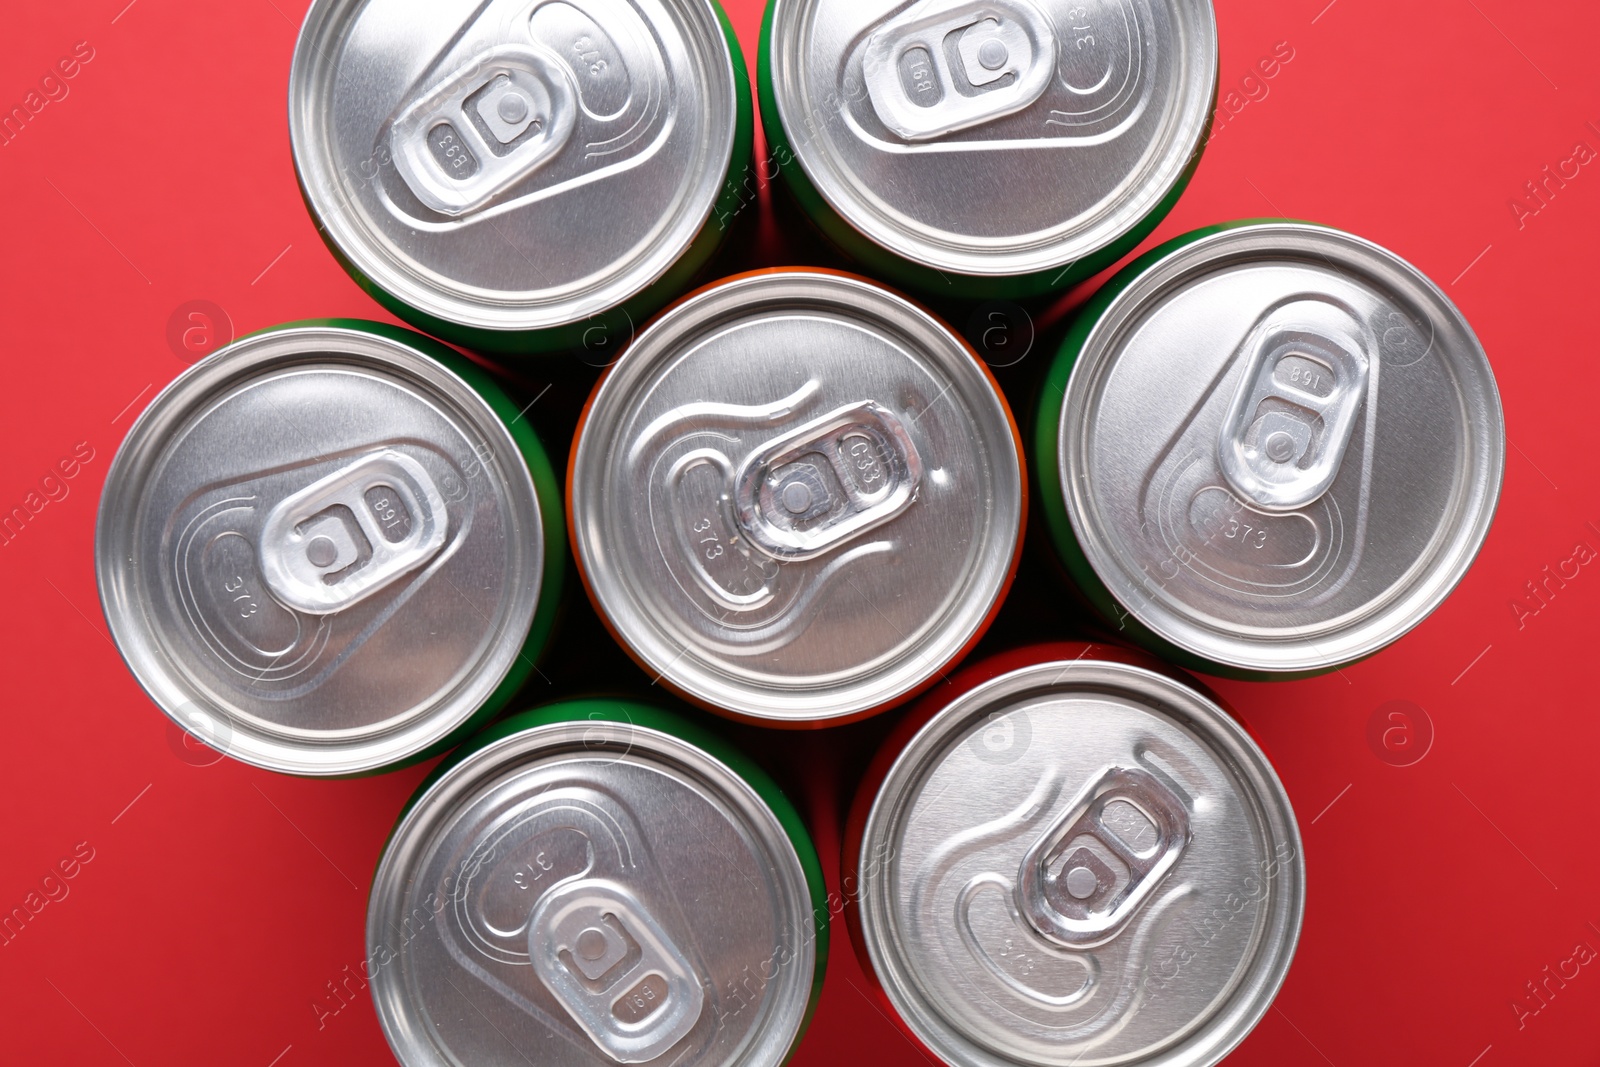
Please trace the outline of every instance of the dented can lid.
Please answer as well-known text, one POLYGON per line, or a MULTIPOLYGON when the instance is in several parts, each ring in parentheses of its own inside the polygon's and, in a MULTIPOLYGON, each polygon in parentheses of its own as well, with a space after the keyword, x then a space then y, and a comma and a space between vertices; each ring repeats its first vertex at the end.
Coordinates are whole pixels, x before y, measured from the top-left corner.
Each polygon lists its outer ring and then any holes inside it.
POLYGON ((684 724, 653 709, 595 700, 541 708, 498 724, 421 786, 380 859, 369 901, 366 967, 380 1021, 398 1060, 407 1067, 459 1064, 578 1067, 651 1062, 690 1067, 776 1067, 788 1057, 807 1022, 825 949, 826 907, 817 908, 811 888, 821 869, 788 803, 749 765, 739 769, 681 733, 684 724))
POLYGON ((862 279, 817 271, 779 271, 737 277, 702 291, 667 312, 635 341, 596 388, 573 450, 568 486, 576 553, 591 595, 619 639, 654 676, 703 704, 748 718, 782 723, 857 717, 895 702, 933 680, 980 635, 997 608, 1016 565, 1025 508, 1020 450, 1009 410, 993 381, 963 342, 919 307, 862 279))
POLYGON ((708 220, 739 141, 742 75, 712 0, 490 0, 481 4, 430 0, 317 0, 307 11, 290 74, 290 135, 302 189, 325 236, 358 275, 430 320, 492 334, 545 329, 575 323, 619 305, 659 279, 685 253, 708 220))
POLYGON ((1288 972, 1303 916, 1305 871, 1293 808, 1266 758, 1240 725, 1203 694, 1167 676, 1130 663, 1048 656, 1013 667, 966 690, 934 713, 893 762, 868 812, 861 844, 859 918, 868 957, 885 993, 909 1029, 946 1062, 963 1067, 1067 1067, 1072 1064, 1203 1067, 1220 1061, 1261 1018, 1288 972))
POLYGON ((109 471, 98 518, 95 567, 112 637, 143 688, 178 725, 229 755, 269 769, 316 775, 358 773, 396 764, 438 747, 485 711, 504 683, 532 669, 524 646, 548 587, 546 521, 560 525, 557 501, 541 501, 528 463, 547 466, 530 432, 515 437, 478 389, 494 390, 486 378, 472 383, 440 361, 452 355, 428 339, 392 327, 308 324, 252 334, 197 364, 169 385, 137 419, 109 471))
POLYGON ((1164 209, 1197 160, 1217 89, 1216 19, 1210 0, 918 0, 771 0, 764 35, 762 84, 794 160, 825 203, 857 231, 898 257, 939 271, 986 277, 1060 272, 1104 250, 1164 209))
POLYGON ((1062 352, 1041 420, 1042 483, 1048 512, 1059 502, 1070 522, 1054 529, 1068 556, 1079 552, 1119 618, 1127 616, 1179 653, 1221 669, 1272 672, 1320 671, 1359 659, 1400 637, 1436 608, 1465 573, 1487 534, 1499 494, 1505 450, 1502 410, 1489 362, 1467 322, 1439 289, 1415 268, 1370 241, 1307 223, 1234 225, 1179 237, 1114 279, 1062 352))

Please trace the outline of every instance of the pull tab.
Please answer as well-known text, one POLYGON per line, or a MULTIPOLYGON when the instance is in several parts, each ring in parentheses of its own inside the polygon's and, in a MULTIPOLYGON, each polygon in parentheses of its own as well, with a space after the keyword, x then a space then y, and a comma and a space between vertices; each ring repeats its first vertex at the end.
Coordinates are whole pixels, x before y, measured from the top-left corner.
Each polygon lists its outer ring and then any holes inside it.
POLYGON ((1048 86, 1055 66, 1056 40, 1050 19, 1028 0, 924 0, 884 24, 868 39, 863 56, 863 77, 876 114, 886 127, 907 141, 929 140, 1019 111, 1036 101, 1048 86))
POLYGON ((392 126, 392 154, 398 171, 417 198, 430 209, 453 217, 469 212, 549 161, 568 141, 576 122, 576 91, 569 68, 542 47, 505 44, 448 75, 399 114, 392 126))
POLYGON ((342 610, 369 596, 434 557, 446 539, 446 504, 427 471, 416 461, 393 450, 371 454, 284 499, 269 512, 260 530, 258 550, 263 578, 271 592, 288 608, 320 616, 342 610))
POLYGON ((1370 349, 1363 326, 1349 311, 1322 299, 1302 298, 1277 306, 1255 326, 1241 350, 1248 366, 1221 427, 1218 445, 1219 467, 1230 485, 1246 502, 1269 512, 1300 509, 1326 492, 1336 476, 1366 396, 1370 349))
POLYGON ((687 959, 642 904, 619 883, 598 879, 581 879, 552 889, 538 904, 529 922, 529 955, 540 980, 602 1051, 618 1063, 644 1063, 662 1055, 692 1030, 704 1004, 704 993, 687 959))
POLYGON ((1028 850, 1023 859, 1015 892, 1019 912, 1047 939, 1072 949, 1100 945, 1116 935, 1155 891, 1180 856, 1190 838, 1189 820, 1183 802, 1171 789, 1145 770, 1114 767, 1104 771, 1028 850))
POLYGON ((898 516, 913 503, 922 474, 921 460, 902 422, 888 409, 869 401, 842 407, 761 446, 743 462, 735 478, 734 506, 738 523, 753 546, 782 562, 812 559, 898 516))

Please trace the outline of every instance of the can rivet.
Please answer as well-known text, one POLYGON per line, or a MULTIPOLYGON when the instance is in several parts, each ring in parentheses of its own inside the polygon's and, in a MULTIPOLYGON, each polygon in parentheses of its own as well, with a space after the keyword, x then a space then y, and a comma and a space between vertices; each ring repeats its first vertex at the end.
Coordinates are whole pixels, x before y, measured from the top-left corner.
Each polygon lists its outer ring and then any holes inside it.
POLYGON ((1098 887, 1098 879, 1093 871, 1086 867, 1081 866, 1074 868, 1067 873, 1065 880, 1066 889, 1073 898, 1081 900, 1086 899, 1094 894, 1098 887))
POLYGON ((522 95, 512 92, 508 92, 498 101, 497 110, 500 118, 507 123, 519 123, 528 115, 528 102, 522 95))
POLYGON ((990 39, 982 44, 978 51, 978 58, 981 65, 988 70, 997 70, 1004 66, 1009 59, 1009 53, 1003 42, 997 39, 990 39))
POLYGON ((802 514, 810 508, 813 498, 811 490, 804 482, 796 480, 785 486, 781 494, 782 503, 789 512, 796 514, 802 514))
POLYGON ((598 960, 605 954, 607 946, 607 940, 603 932, 595 927, 591 927, 581 932, 577 939, 577 948, 578 954, 587 960, 598 960))
POLYGON ((338 556, 337 548, 330 538, 323 536, 319 536, 310 540, 306 547, 306 555, 308 560, 313 566, 321 568, 327 567, 334 563, 338 556))
POLYGON ((1286 462, 1293 457, 1295 450, 1295 440, 1288 432, 1278 431, 1269 435, 1265 443, 1265 453, 1272 461, 1280 463, 1286 462))

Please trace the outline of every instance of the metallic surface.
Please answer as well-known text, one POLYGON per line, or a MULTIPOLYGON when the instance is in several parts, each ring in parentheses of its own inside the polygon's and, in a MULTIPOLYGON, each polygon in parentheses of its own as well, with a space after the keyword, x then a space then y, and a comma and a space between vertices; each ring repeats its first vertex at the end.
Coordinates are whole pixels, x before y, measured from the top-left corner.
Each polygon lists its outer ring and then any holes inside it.
POLYGON ((584 719, 516 732, 474 752, 429 786, 403 818, 380 861, 369 904, 367 932, 373 999, 394 1053, 406 1067, 471 1064, 578 1067, 651 1062, 687 1067, 775 1067, 785 1059, 807 1013, 817 956, 812 906, 800 860, 777 818, 752 788, 720 761, 669 734, 624 722, 584 719))
POLYGON ((891 252, 925 266, 972 275, 1014 275, 1065 267, 1106 247, 1149 215, 1179 182, 1200 145, 1216 87, 1217 46, 1214 14, 1209 0, 919 0, 775 0, 769 14, 771 83, 789 147, 810 182, 840 216, 891 252))
POLYGON ((159 395, 134 424, 108 475, 97 527, 96 564, 104 610, 120 652, 150 696, 176 723, 229 754, 258 766, 304 774, 349 774, 398 762, 442 740, 480 708, 514 665, 540 597, 545 546, 539 505, 530 475, 512 437, 483 398, 444 366, 400 342, 355 329, 307 325, 250 336, 194 366, 159 395))
POLYGON ((870 809, 860 853, 861 926, 871 962, 889 998, 912 1031, 944 1060, 960 1067, 1075 1064, 1210 1065, 1224 1057, 1264 1015, 1293 957, 1304 907, 1304 867, 1293 810, 1269 763, 1241 727, 1208 699, 1171 679, 1134 666, 1085 659, 1025 666, 978 685, 938 712, 897 757, 870 809))
MULTIPOLYGON (((1525 194, 1582 142, 1600 149, 1581 119, 1600 121, 1600 4, 1479 5, 1561 88, 1559 94, 1462 0, 1376 5, 1311 3, 1244 0, 1217 5, 1229 88, 1286 34, 1299 51, 1213 142, 1163 239, 1195 224, 1277 208, 1357 226, 1429 273, 1465 314, 1492 359, 1511 437, 1501 504, 1484 549, 1450 599, 1407 639, 1335 677, 1222 687, 1271 755, 1304 822, 1312 885, 1302 942, 1280 999, 1225 1067, 1328 1067, 1313 1045, 1340 1067, 1465 1067, 1492 1042, 1477 1067, 1585 1065, 1600 1062, 1600 973, 1592 962, 1542 1010, 1523 983, 1563 963, 1579 940, 1600 950, 1600 867, 1593 776, 1559 769, 1572 756, 1600 751, 1592 666, 1600 618, 1600 572, 1574 545, 1600 546, 1600 467, 1593 441, 1600 363, 1592 354, 1600 173, 1592 161, 1547 204, 1525 194), (1365 729, 1378 704, 1411 700, 1410 760, 1426 757, 1404 769, 1365 729), (1449 782, 1454 781, 1561 889, 1557 893, 1449 782), (1352 780, 1356 785, 1312 826, 1314 817, 1352 780), (1522 1029, 1509 1001, 1536 1012, 1522 1029)), ((173 753, 168 719, 152 710, 116 652, 82 617, 104 631, 90 562, 97 497, 117 445, 140 410, 183 367, 161 334, 177 303, 199 295, 221 303, 241 331, 292 314, 375 315, 372 303, 320 249, 287 166, 282 101, 295 28, 264 3, 163 3, 111 4, 11 4, 12 104, 70 43, 89 37, 98 54, 0 155, 11 254, 5 262, 9 360, 0 421, 7 514, 32 489, 47 506, 0 536, 0 582, 10 722, 0 793, 10 817, 1 867, 12 907, 85 836, 97 855, 0 955, 7 1059, 21 1067, 127 1065, 71 1004, 76 1004, 138 1067, 265 1067, 292 1042, 276 1067, 360 1067, 394 1063, 365 993, 339 969, 359 970, 366 886, 414 771, 347 783, 297 783, 173 753), (361 889, 355 890, 256 790, 258 785, 361 889), (55 465, 85 438, 95 451, 72 478, 55 465), (50 500, 37 480, 50 471, 71 495, 50 500), (253 287, 249 284, 291 240, 295 246, 253 287), (149 286, 94 227, 154 281, 149 286), (41 181, 46 175, 95 225, 41 181), (155 787, 108 826, 152 779, 155 787)), ((875 1007, 853 951, 835 950, 821 1004, 791 1067, 929 1067, 875 1007)), ((829 806, 861 754, 830 749, 818 736, 750 735, 805 808, 829 806)), ((554 646, 557 685, 631 670, 578 602, 554 646)), ((991 634, 1065 599, 1027 563, 991 634)), ((752 257, 784 263, 792 213, 781 210, 752 257)), ((761 0, 728 0, 727 10, 753 57, 761 0)), ((1018 367, 996 372, 1007 388, 1050 354, 1036 347, 1018 367)), ((559 385, 524 416, 552 424, 559 385)), ((296 24, 308 5, 273 0, 296 24)), ((832 884, 838 852, 819 840, 832 884)), ((880 720, 849 731, 870 745, 880 720)))
POLYGON ((709 0, 318 0, 306 15, 289 80, 291 138, 302 187, 326 234, 360 274, 413 308, 447 322, 488 330, 529 330, 576 322, 621 303, 662 275, 702 230, 728 169, 735 133, 735 74, 727 40, 709 0))
POLYGON ((1020 458, 1008 410, 991 380, 959 339, 915 306, 860 279, 830 274, 782 272, 733 279, 679 304, 640 337, 597 389, 575 448, 569 484, 575 548, 594 599, 620 638, 651 671, 697 700, 756 719, 817 720, 861 713, 904 696, 941 670, 985 625, 1008 581, 1020 542, 1023 505, 1020 458))
POLYGON ((1118 602, 1158 636, 1191 653, 1231 667, 1275 671, 1320 669, 1345 663, 1382 648, 1425 618, 1458 582, 1483 542, 1498 499, 1506 446, 1498 394, 1485 354, 1465 320, 1435 285, 1395 255, 1357 237, 1314 226, 1272 223, 1226 229, 1180 248, 1147 269, 1111 302, 1087 336, 1066 390, 1059 426, 1059 471, 1073 530, 1090 564, 1118 602))

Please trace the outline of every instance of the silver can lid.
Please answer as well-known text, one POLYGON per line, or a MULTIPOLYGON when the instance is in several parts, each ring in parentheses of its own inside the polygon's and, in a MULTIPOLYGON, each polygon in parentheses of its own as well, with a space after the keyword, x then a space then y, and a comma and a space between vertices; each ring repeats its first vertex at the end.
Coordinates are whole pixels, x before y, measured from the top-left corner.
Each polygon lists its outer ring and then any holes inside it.
POLYGON ((741 276, 704 291, 671 309, 636 340, 597 388, 576 446, 569 485, 575 546, 591 595, 620 638, 652 673, 692 698, 738 715, 772 721, 813 721, 858 715, 899 699, 935 677, 983 631, 1008 584, 1020 545, 1024 506, 1021 457, 1009 409, 986 371, 961 341, 920 308, 859 278, 818 272, 786 271, 741 276))
POLYGON ((432 784, 401 820, 380 862, 369 902, 367 969, 380 1022, 398 1059, 407 1067, 467 1064, 526 1067, 669 1063, 682 1067, 776 1067, 786 1059, 807 1017, 817 961, 813 908, 801 861, 773 811, 743 779, 708 753, 670 734, 638 725, 590 719, 549 724, 510 734, 471 754, 432 784))
POLYGON ((1140 667, 1084 659, 1024 666, 972 689, 938 712, 896 759, 870 809, 860 854, 860 925, 875 972, 907 1025, 944 1060, 960 1067, 1064 1066, 1076 1064, 1202 1067, 1220 1061, 1262 1017, 1289 969, 1304 909, 1304 865, 1292 807, 1265 757, 1237 722, 1193 689, 1140 667))
POLYGON ((1070 521, 1090 565, 1120 605, 1159 637, 1205 660, 1249 671, 1322 670, 1361 658, 1398 638, 1428 615, 1461 579, 1487 534, 1499 494, 1505 451, 1502 409, 1487 357, 1462 315, 1427 277, 1391 253, 1353 235, 1307 224, 1267 223, 1225 229, 1170 251, 1118 293, 1090 329, 1067 386, 1059 427, 1059 468, 1070 521))
POLYGON ((736 77, 728 43, 710 0, 316 0, 301 29, 290 75, 290 134, 302 188, 325 234, 361 275, 400 301, 439 320, 490 331, 534 330, 577 322, 618 305, 655 281, 682 255, 707 221, 730 164, 736 128, 736 77))
POLYGON ((235 758, 270 769, 309 775, 351 774, 380 768, 423 752, 469 721, 509 673, 522 651, 541 592, 545 546, 540 506, 530 473, 510 433, 485 400, 458 375, 401 341, 360 329, 316 325, 283 329, 247 337, 188 369, 153 401, 130 430, 107 476, 96 532, 96 566, 102 603, 116 644, 145 691, 179 725, 235 758))
POLYGON ((918 0, 774 0, 769 16, 768 51, 773 98, 791 151, 816 191, 851 225, 896 255, 939 270, 991 277, 1032 273, 1068 266, 1110 245, 1149 216, 1184 178, 1205 131, 1217 84, 1216 26, 1211 0, 918 0))

